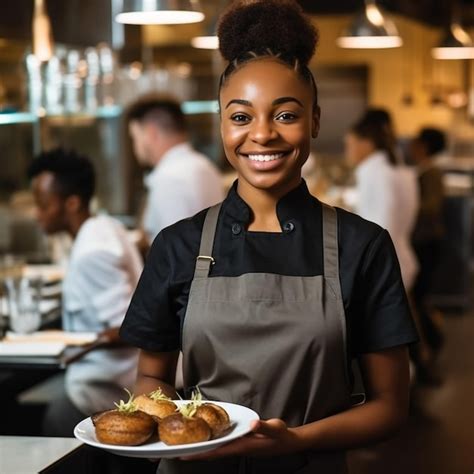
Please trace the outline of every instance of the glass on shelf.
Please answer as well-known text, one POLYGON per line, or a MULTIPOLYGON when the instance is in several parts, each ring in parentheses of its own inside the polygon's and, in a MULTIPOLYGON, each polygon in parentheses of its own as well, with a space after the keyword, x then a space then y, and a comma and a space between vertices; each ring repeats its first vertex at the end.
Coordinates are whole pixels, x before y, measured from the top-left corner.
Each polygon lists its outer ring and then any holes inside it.
POLYGON ((80 112, 81 108, 80 96, 82 83, 82 80, 79 74, 80 60, 80 52, 77 50, 68 50, 66 57, 66 72, 64 80, 64 111, 71 114, 80 112))
POLYGON ((17 333, 24 334, 36 331, 41 326, 41 317, 39 304, 40 300, 41 284, 41 279, 32 279, 22 276, 19 278, 6 277, 4 284, 6 290, 5 294, 7 303, 9 322, 10 329, 17 333))
POLYGON ((98 106, 99 101, 98 96, 98 89, 100 72, 99 55, 96 48, 91 47, 86 49, 85 54, 85 59, 87 70, 87 74, 84 80, 84 99, 86 112, 95 112, 98 106))
POLYGON ((45 109, 48 114, 59 114, 63 112, 62 99, 62 84, 63 80, 60 60, 57 56, 53 56, 48 62, 46 66, 45 79, 45 109))
POLYGON ((8 320, 9 310, 7 294, 6 281, 10 279, 15 280, 22 278, 25 261, 23 258, 9 254, 0 255, 0 337, 2 336, 8 326, 8 320))

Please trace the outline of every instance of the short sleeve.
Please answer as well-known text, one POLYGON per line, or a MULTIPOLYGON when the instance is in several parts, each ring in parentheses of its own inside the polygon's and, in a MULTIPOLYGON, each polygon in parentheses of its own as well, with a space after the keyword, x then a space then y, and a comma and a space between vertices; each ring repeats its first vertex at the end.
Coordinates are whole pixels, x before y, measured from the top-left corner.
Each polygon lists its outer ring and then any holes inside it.
POLYGON ((164 352, 178 350, 180 342, 180 326, 179 319, 173 310, 170 293, 171 269, 162 233, 160 233, 154 241, 149 253, 143 271, 120 330, 120 335, 123 340, 132 345, 151 352, 164 352))
POLYGON ((401 345, 411 344, 418 340, 417 332, 411 314, 405 290, 403 285, 398 261, 392 241, 387 231, 383 230, 377 236, 369 248, 355 288, 355 312, 352 331, 352 353, 357 354, 374 352, 401 345))
POLYGON ((102 323, 111 326, 119 326, 122 322, 133 292, 130 275, 123 266, 120 259, 115 254, 101 250, 88 253, 77 261, 75 274, 76 278, 75 285, 82 288, 83 292, 84 306, 102 323))

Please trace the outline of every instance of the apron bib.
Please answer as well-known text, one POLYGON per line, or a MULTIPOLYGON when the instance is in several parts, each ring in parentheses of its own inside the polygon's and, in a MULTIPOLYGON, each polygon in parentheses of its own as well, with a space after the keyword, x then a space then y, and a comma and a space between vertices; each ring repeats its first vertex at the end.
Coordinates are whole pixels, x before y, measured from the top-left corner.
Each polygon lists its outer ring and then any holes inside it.
MULTIPOLYGON (((218 217, 221 204, 209 209, 205 222, 183 328, 183 364, 185 389, 198 386, 204 398, 241 404, 253 409, 264 419, 281 418, 292 428, 333 415, 349 408, 351 391, 347 362, 346 324, 339 279, 336 210, 323 204, 323 237, 324 275, 306 277, 259 273, 250 273, 235 277, 209 277, 210 268, 213 263, 212 252, 218 217)), ((308 452, 268 458, 244 458, 197 462, 162 459, 158 470, 159 474, 262 474, 293 473, 342 474, 347 472, 344 451, 308 452)))

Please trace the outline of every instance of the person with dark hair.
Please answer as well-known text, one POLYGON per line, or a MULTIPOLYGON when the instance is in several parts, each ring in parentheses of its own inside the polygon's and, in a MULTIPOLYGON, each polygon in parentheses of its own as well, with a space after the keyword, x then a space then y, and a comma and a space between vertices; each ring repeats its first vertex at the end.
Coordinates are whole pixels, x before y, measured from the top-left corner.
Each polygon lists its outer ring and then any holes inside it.
POLYGON ((162 229, 222 200, 224 196, 221 176, 216 167, 207 157, 193 149, 188 141, 186 121, 179 103, 169 97, 152 94, 140 98, 128 108, 126 116, 136 158, 142 166, 152 168, 145 180, 148 193, 142 224, 148 246, 162 229))
MULTIPOLYGON (((118 331, 139 278, 142 267, 140 256, 128 239, 124 228, 119 222, 105 215, 91 216, 90 203, 95 191, 95 175, 93 166, 89 159, 74 152, 58 148, 41 154, 34 159, 28 171, 36 205, 38 222, 46 233, 67 232, 74 241, 63 284, 63 329, 70 331, 91 331, 99 333, 104 341, 118 339, 118 331)), ((44 420, 44 434, 51 436, 72 436, 74 426, 81 420, 97 411, 113 408, 113 402, 123 398, 123 387, 132 387, 136 372, 137 354, 136 349, 122 345, 94 350, 67 368, 65 376, 65 391, 50 401, 44 420)))
POLYGON ((418 209, 418 190, 415 172, 399 162, 395 148, 395 143, 393 129, 384 109, 370 109, 352 126, 345 139, 347 161, 355 168, 357 196, 357 202, 355 208, 356 213, 368 220, 376 223, 388 231, 393 241, 400 264, 404 284, 407 291, 411 291, 418 269, 418 263, 411 244, 411 235, 415 222, 418 209))
MULTIPOLYGON (((414 300, 420 320, 421 330, 432 353, 436 354, 441 348, 443 338, 438 326, 434 323, 432 315, 433 311, 428 305, 427 298, 432 288, 432 278, 438 265, 445 230, 443 216, 444 190, 442 172, 435 163, 436 159, 446 148, 445 134, 440 130, 433 128, 423 128, 411 144, 412 157, 417 166, 420 192, 420 206, 416 223, 412 238, 414 247, 420 263, 420 271, 414 286, 414 300)), ((421 381, 431 379, 426 370, 422 369, 420 373, 421 381)))
POLYGON ((228 64, 221 78, 219 92, 221 135, 226 156, 239 176, 223 202, 163 230, 154 241, 138 286, 121 329, 122 338, 141 348, 135 393, 145 393, 160 387, 165 393, 176 397, 174 375, 179 352, 183 354, 185 393, 197 386, 205 399, 237 403, 254 409, 262 419, 251 424, 251 433, 219 448, 184 460, 162 458, 157 473, 254 473, 265 474, 317 473, 346 474, 345 450, 386 437, 405 420, 408 404, 408 359, 406 346, 417 338, 407 303, 396 256, 387 231, 351 213, 325 205, 311 195, 300 173, 310 151, 311 139, 318 136, 320 120, 316 83, 308 66, 319 38, 316 30, 295 0, 234 1, 220 18, 218 33, 221 52, 228 64), (352 407, 351 359, 358 358, 364 375, 367 403, 352 407))

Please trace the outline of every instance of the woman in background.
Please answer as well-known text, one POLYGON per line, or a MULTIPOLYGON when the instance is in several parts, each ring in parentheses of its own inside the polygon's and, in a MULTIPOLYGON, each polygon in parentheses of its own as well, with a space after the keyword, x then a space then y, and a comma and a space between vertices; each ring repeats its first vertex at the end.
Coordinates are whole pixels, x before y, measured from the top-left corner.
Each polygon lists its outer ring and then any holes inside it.
POLYGON ((415 224, 419 206, 418 187, 416 175, 412 170, 400 162, 400 158, 395 148, 394 137, 392 130, 384 115, 369 111, 352 127, 346 137, 346 156, 350 164, 355 166, 356 184, 358 197, 355 212, 362 217, 379 225, 388 231, 394 244, 400 264, 405 289, 410 292, 413 286, 418 269, 418 263, 411 242, 411 235, 415 224))

